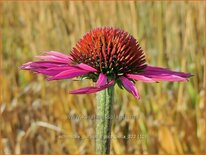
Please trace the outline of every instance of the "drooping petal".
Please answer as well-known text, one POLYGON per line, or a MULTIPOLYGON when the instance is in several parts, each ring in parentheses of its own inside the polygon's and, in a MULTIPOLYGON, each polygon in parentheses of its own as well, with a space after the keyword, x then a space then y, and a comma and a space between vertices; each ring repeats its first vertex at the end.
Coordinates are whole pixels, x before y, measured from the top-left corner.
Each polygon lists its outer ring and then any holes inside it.
POLYGON ((126 74, 127 77, 132 79, 144 82, 148 83, 157 82, 152 79, 148 77, 142 75, 134 74, 126 74))
POLYGON ((148 66, 145 68, 144 75, 148 74, 151 75, 161 75, 159 74, 164 75, 175 75, 187 78, 192 76, 192 74, 188 73, 173 71, 166 68, 152 66, 148 66))
POLYGON ((48 52, 44 52, 48 55, 50 55, 55 56, 60 58, 65 59, 69 61, 69 63, 74 60, 73 59, 70 55, 68 55, 55 51, 50 51, 48 52))
POLYGON ((79 64, 74 66, 76 66, 80 68, 88 71, 94 72, 98 71, 96 69, 86 64, 82 63, 79 64))
POLYGON ((134 97, 138 99, 140 98, 139 94, 133 82, 126 78, 127 77, 121 76, 120 79, 124 87, 132 94, 133 94, 134 97))
POLYGON ((21 66, 21 69, 28 70, 30 70, 36 73, 38 73, 49 76, 55 76, 61 73, 62 72, 71 72, 75 70, 80 71, 82 74, 82 70, 85 74, 85 72, 87 73, 90 71, 86 71, 78 68, 74 66, 70 66, 67 64, 68 65, 62 64, 61 64, 53 62, 39 61, 35 61, 37 62, 29 62, 21 66))
POLYGON ((48 56, 42 55, 44 56, 35 56, 35 57, 46 61, 57 62, 64 63, 68 63, 68 61, 69 60, 60 58, 53 56, 48 56))
POLYGON ((45 69, 53 67, 63 67, 68 66, 68 64, 62 63, 53 62, 47 61, 33 61, 35 62, 30 62, 25 64, 21 66, 21 69, 26 69, 41 68, 45 68, 45 69))
POLYGON ((52 51, 50 52, 44 52, 46 53, 42 56, 38 56, 36 57, 42 60, 32 62, 28 62, 28 63, 22 65, 21 68, 22 69, 35 71, 39 69, 47 69, 53 67, 60 67, 67 66, 65 67, 69 66, 70 57, 64 54, 57 52, 52 51))
POLYGON ((30 70, 36 72, 37 72, 50 69, 53 68, 59 68, 57 69, 62 70, 62 68, 68 67, 70 66, 66 63, 53 62, 49 61, 35 61, 33 62, 29 62, 25 64, 24 63, 21 67, 21 69, 26 70, 30 70))
POLYGON ((68 63, 73 59, 69 58, 72 57, 61 53, 53 51, 49 52, 45 52, 45 55, 41 56, 36 56, 41 59, 41 60, 27 63, 22 65, 21 68, 21 69, 26 70, 30 70, 36 73, 39 73, 44 75, 51 76, 48 80, 57 80, 61 79, 72 78, 77 76, 81 76, 87 74, 91 72, 96 72, 96 69, 93 68, 85 64, 81 64, 75 65, 71 63, 68 63))
POLYGON ((72 68, 74 69, 71 69, 63 71, 56 75, 50 78, 47 79, 50 80, 56 80, 65 79, 74 78, 75 77, 84 75, 89 73, 91 71, 88 71, 76 68, 72 68))
POLYGON ((114 80, 111 80, 109 83, 99 87, 88 87, 82 88, 68 92, 71 94, 85 94, 94 93, 105 89, 113 85, 114 84, 114 80))
POLYGON ((72 57, 68 55, 66 55, 62 53, 54 51, 50 51, 48 52, 44 52, 44 54, 40 56, 36 56, 36 57, 45 61, 57 62, 68 63, 70 64, 72 60, 72 57))
POLYGON ((70 59, 68 58, 72 59, 72 57, 68 55, 66 55, 62 53, 55 51, 51 51, 47 52, 44 52, 48 55, 50 55, 54 56, 65 59, 70 59))
POLYGON ((137 74, 151 79, 155 81, 187 81, 187 78, 191 77, 193 75, 189 73, 187 73, 172 71, 168 69, 159 67, 147 66, 145 70, 144 71, 144 72, 137 74))
POLYGON ((76 68, 72 67, 68 66, 69 67, 53 67, 46 69, 37 69, 37 71, 35 72, 50 76, 54 76, 60 73, 61 72, 68 70, 74 69, 76 68))
POLYGON ((182 82, 187 81, 187 79, 179 76, 173 75, 170 75, 166 76, 153 76, 152 79, 156 81, 177 81, 182 82))
POLYGON ((102 73, 100 73, 97 81, 96 84, 97 87, 100 87, 106 84, 107 82, 107 76, 102 73))
POLYGON ((20 65, 20 69, 25 70, 30 70, 31 68, 31 66, 32 62, 28 62, 26 63, 21 66, 20 65))

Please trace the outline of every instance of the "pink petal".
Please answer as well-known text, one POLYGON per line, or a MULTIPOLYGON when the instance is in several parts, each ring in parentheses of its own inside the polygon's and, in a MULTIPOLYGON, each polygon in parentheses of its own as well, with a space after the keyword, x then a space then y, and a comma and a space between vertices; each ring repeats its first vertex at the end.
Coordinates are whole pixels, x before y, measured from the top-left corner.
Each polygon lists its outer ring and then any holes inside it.
POLYGON ((25 70, 30 70, 31 68, 31 66, 32 62, 28 62, 19 67, 22 69, 25 70))
POLYGON ((51 76, 55 75, 64 70, 67 70, 75 67, 68 66, 68 64, 54 62, 46 61, 36 61, 34 62, 29 62, 25 64, 24 63, 21 67, 21 69, 26 70, 30 70, 34 72, 40 73, 45 75, 49 75, 51 76))
POLYGON ((156 81, 187 81, 187 79, 179 76, 173 75, 170 75, 166 76, 152 76, 152 79, 156 81))
POLYGON ((80 68, 88 71, 94 72, 98 71, 96 69, 86 64, 82 63, 79 64, 74 66, 76 66, 80 68))
POLYGON ((69 67, 54 67, 46 69, 36 69, 36 72, 39 73, 50 76, 54 76, 60 73, 61 72, 68 70, 74 69, 74 67, 73 67, 67 66, 69 67))
POLYGON ((31 62, 25 65, 29 66, 28 65, 32 68, 44 68, 57 67, 64 66, 68 66, 68 64, 54 62, 46 61, 33 61, 35 62, 31 62))
POLYGON ((47 79, 50 80, 56 80, 68 78, 72 78, 77 76, 81 76, 87 74, 91 72, 95 72, 97 71, 96 69, 92 67, 82 63, 77 65, 73 65, 68 62, 71 62, 72 61, 72 57, 58 52, 52 51, 48 52, 45 52, 45 55, 41 56, 37 56, 37 58, 42 59, 39 61, 29 62, 21 66, 21 69, 34 71, 32 72, 43 74, 49 76, 53 76, 47 79))
POLYGON ((53 56, 34 56, 37 58, 41 59, 45 61, 55 62, 64 63, 68 63, 69 60, 67 59, 65 59, 53 56))
POLYGON ((34 71, 33 72, 42 74, 53 77, 48 78, 48 80, 57 80, 61 79, 72 78, 77 76, 81 76, 87 74, 91 72, 96 72, 97 70, 92 67, 82 63, 77 65, 73 65, 69 64, 69 56, 62 54, 61 53, 52 51, 53 52, 46 52, 46 55, 42 56, 36 56, 41 59, 43 59, 39 61, 29 62, 21 66, 21 69, 34 71))
POLYGON ((48 52, 44 52, 48 55, 50 55, 54 56, 65 59, 71 58, 71 56, 66 55, 62 53, 55 51, 50 51, 48 52))
POLYGON ((147 66, 147 67, 144 72, 137 74, 151 79, 155 81, 187 81, 187 77, 188 78, 192 76, 192 74, 188 73, 172 71, 168 69, 159 67, 147 66))
POLYGON ((34 69, 34 71, 37 73, 43 74, 49 76, 54 76, 60 73, 61 71, 62 70, 58 71, 47 70, 39 69, 35 71, 34 69))
MULTIPOLYGON (((38 73, 49 76, 53 76, 47 79, 50 80, 56 80, 68 78, 72 78, 78 76, 84 75, 90 73, 88 72, 92 72, 88 70, 90 69, 84 70, 79 67, 69 65, 68 62, 62 59, 64 61, 57 61, 56 57, 53 58, 53 56, 41 56, 39 57, 45 60, 30 62, 26 63, 21 66, 21 69, 28 70, 30 70, 36 73, 38 73)), ((60 56, 62 55, 57 55, 60 56)), ((58 59, 60 58, 59 56, 58 59)))
POLYGON ((192 76, 192 74, 188 73, 180 72, 172 71, 168 69, 164 68, 151 66, 147 66, 144 72, 143 73, 139 73, 141 74, 148 75, 146 74, 151 75, 175 75, 187 78, 192 76))
POLYGON ((138 92, 135 86, 130 80, 123 76, 121 76, 120 79, 123 85, 129 92, 133 94, 135 98, 139 99, 140 97, 138 92))
POLYGON ((107 84, 104 85, 100 87, 88 87, 82 88, 68 92, 71 94, 85 94, 94 93, 105 89, 113 85, 114 84, 114 80, 111 81, 107 84))
POLYGON ((63 79, 74 78, 75 77, 84 75, 89 73, 89 71, 81 70, 83 69, 74 68, 72 69, 71 69, 63 71, 56 75, 50 78, 47 79, 50 80, 58 80, 63 79))
POLYGON ((74 59, 70 56, 59 52, 54 51, 51 51, 47 52, 43 52, 43 56, 36 56, 36 57, 46 60, 58 60, 67 61, 67 62, 72 60, 74 59))
MULTIPOLYGON (((22 65, 20 69, 29 70, 36 72, 44 74, 43 68, 44 69, 46 70, 53 67, 66 67, 70 66, 69 62, 71 61, 70 56, 68 56, 64 54, 57 52, 52 51, 50 52, 45 52, 45 55, 41 56, 37 56, 37 58, 42 59, 39 61, 29 62, 27 63, 22 65)), ((45 71, 45 75, 50 75, 50 73, 46 73, 45 71)), ((53 73, 52 74, 53 76, 53 73)))
POLYGON ((152 79, 148 77, 142 75, 134 74, 126 74, 127 77, 135 80, 142 81, 148 83, 157 82, 152 79))
POLYGON ((97 81, 96 84, 97 87, 100 87, 106 84, 107 82, 107 76, 102 73, 100 73, 97 81))
POLYGON ((59 58, 67 60, 69 64, 72 60, 73 62, 73 58, 69 55, 66 55, 62 53, 55 51, 48 51, 50 52, 45 52, 45 54, 52 56, 59 57, 59 58))

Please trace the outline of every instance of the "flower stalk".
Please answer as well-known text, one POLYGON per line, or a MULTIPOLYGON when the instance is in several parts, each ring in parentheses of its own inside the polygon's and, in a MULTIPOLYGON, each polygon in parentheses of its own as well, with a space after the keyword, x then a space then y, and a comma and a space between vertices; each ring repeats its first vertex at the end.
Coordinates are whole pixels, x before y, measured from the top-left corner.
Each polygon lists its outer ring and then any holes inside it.
POLYGON ((96 154, 109 154, 110 152, 111 131, 112 123, 112 114, 113 104, 112 106, 113 100, 114 86, 112 86, 110 87, 97 93, 97 98, 96 96, 97 101, 96 122, 96 154))

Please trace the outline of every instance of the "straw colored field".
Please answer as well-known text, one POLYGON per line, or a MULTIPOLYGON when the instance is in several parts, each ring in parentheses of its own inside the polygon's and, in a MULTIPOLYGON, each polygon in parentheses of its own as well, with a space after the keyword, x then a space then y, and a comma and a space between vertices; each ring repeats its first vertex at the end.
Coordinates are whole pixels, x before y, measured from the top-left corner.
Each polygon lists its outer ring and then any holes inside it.
POLYGON ((114 111, 115 118, 113 120, 111 154, 131 153, 203 153, 205 141, 204 130, 204 105, 203 76, 205 39, 204 34, 204 2, 198 2, 102 2, 85 2, 79 1, 77 2, 4 2, 2 7, 3 19, 1 24, 2 30, 2 49, 3 53, 2 74, 2 101, 0 109, 2 114, 1 123, 1 143, 3 144, 2 153, 94 153, 95 148, 94 144, 95 122, 91 117, 95 115, 95 94, 77 96, 68 94, 68 90, 72 90, 81 87, 91 85, 91 81, 74 81, 68 80, 47 82, 43 76, 19 70, 20 65, 31 60, 42 51, 54 50, 68 53, 82 35, 91 29, 100 26, 112 26, 121 28, 133 35, 140 43, 145 52, 148 63, 153 65, 171 68, 175 70, 189 72, 195 75, 187 83, 172 83, 168 82, 149 84, 135 83, 141 95, 141 99, 137 100, 130 94, 116 87, 115 88, 114 111), (125 140, 124 136, 130 137, 125 140), (124 118, 117 116, 126 116, 124 118))

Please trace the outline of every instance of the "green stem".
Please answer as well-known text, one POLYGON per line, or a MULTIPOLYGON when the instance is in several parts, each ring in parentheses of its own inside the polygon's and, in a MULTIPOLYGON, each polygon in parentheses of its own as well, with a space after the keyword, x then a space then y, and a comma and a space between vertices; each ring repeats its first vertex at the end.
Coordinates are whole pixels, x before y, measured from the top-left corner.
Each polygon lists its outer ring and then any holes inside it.
POLYGON ((113 94, 114 88, 113 86, 97 93, 97 102, 96 121, 96 154, 109 154, 110 152, 110 144, 111 134, 112 118, 111 113, 112 115, 112 110, 113 94))

